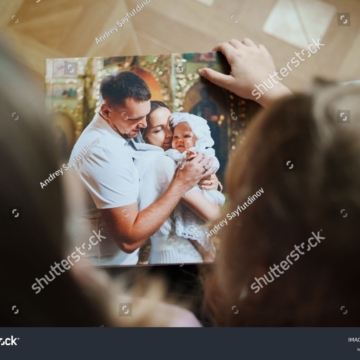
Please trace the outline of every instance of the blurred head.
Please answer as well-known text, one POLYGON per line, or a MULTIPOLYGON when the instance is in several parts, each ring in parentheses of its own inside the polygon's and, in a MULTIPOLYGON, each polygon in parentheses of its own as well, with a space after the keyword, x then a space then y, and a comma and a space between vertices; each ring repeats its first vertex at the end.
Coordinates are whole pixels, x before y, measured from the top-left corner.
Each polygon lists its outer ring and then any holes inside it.
MULTIPOLYGON (((74 235, 78 233, 74 213, 83 210, 82 188, 71 170, 42 188, 39 183, 60 168, 62 164, 57 156, 54 130, 45 109, 40 106, 43 96, 24 68, 10 53, 0 40, 0 78, 5 81, 0 82, 0 112, 7 115, 7 121, 0 121, 0 161, 1 169, 7 176, 0 176, 0 198, 1 210, 0 225, 2 237, 1 251, 0 272, 2 279, 0 283, 0 324, 5 327, 20 326, 41 326, 48 327, 71 326, 83 327, 118 326, 167 326, 171 315, 157 312, 160 317, 154 317, 154 306, 162 298, 163 288, 162 283, 150 281, 143 276, 146 286, 133 288, 136 297, 147 296, 147 301, 142 303, 132 316, 126 319, 118 316, 120 295, 125 303, 133 300, 124 290, 125 286, 123 277, 114 282, 102 271, 89 266, 81 266, 80 262, 51 280, 49 272, 54 265, 62 263, 74 250, 74 235), (49 275, 49 282, 38 293, 33 286, 37 279, 44 278, 49 275), (15 305, 20 306, 21 316, 14 315, 11 308, 15 305), (21 215, 15 220, 11 214, 14 208, 21 215)), ((83 238, 85 243, 90 238, 83 238)), ((138 282, 131 280, 132 284, 138 282)))
POLYGON ((73 225, 67 212, 70 199, 65 197, 63 178, 58 178, 42 189, 40 183, 61 166, 56 153, 54 132, 45 109, 41 107, 41 94, 24 69, 0 41, 0 77, 4 80, 0 84, 0 110, 2 114, 10 114, 8 121, 2 121, 0 127, 0 159, 1 169, 7 175, 0 178, 0 200, 2 211, 0 222, 3 238, 7 240, 2 243, 1 251, 0 274, 5 274, 0 285, 1 298, 0 315, 0 323, 4 326, 97 326, 110 324, 109 319, 94 296, 84 290, 75 279, 71 271, 64 272, 37 295, 32 287, 35 280, 49 273, 50 266, 65 259, 71 244, 71 235, 69 231, 73 225), (13 304, 21 304, 21 317, 14 316, 9 307, 13 304), (13 219, 8 215, 14 207, 21 213, 18 219, 13 219), (10 115, 14 113, 19 118, 16 122, 10 115))
POLYGON ((162 148, 165 150, 171 149, 172 132, 169 125, 171 117, 171 113, 167 105, 160 101, 151 101, 151 108, 150 112, 147 117, 147 128, 143 130, 142 135, 144 140, 148 143, 162 148))
POLYGON ((172 143, 172 148, 177 150, 181 153, 190 148, 195 146, 197 139, 196 135, 193 132, 189 123, 185 122, 180 122, 179 124, 175 126, 174 131, 172 143))
POLYGON ((221 248, 214 271, 206 282, 206 305, 212 310, 216 325, 226 326, 359 326, 360 312, 360 293, 357 288, 360 275, 359 258, 360 248, 359 233, 360 201, 360 110, 359 102, 360 88, 353 86, 344 87, 329 85, 318 90, 312 95, 299 95, 282 101, 254 121, 248 130, 246 140, 237 150, 227 168, 226 180, 229 202, 223 216, 231 213, 245 202, 262 187, 264 193, 232 219, 220 232, 221 248), (266 285, 261 281, 262 287, 255 293, 254 281, 268 275, 269 267, 290 259, 291 263, 287 270, 266 285), (337 117, 339 108, 351 111, 351 123, 342 123, 337 117), (303 254, 296 261, 294 257, 288 258, 296 245, 300 247, 304 243, 303 254), (308 239, 319 233, 325 239, 309 248, 308 239), (351 316, 344 316, 340 310, 341 306, 346 306, 351 316), (295 165, 290 171, 286 164, 289 160, 295 165), (239 313, 234 315, 231 306, 237 306, 239 313), (346 219, 341 212, 343 208, 348 215, 346 219))
POLYGON ((137 75, 129 71, 124 71, 116 74, 106 76, 102 81, 100 87, 100 93, 104 102, 101 106, 101 113, 104 119, 126 139, 135 138, 141 130, 147 127, 146 118, 150 111, 150 103, 151 93, 146 83, 137 75))

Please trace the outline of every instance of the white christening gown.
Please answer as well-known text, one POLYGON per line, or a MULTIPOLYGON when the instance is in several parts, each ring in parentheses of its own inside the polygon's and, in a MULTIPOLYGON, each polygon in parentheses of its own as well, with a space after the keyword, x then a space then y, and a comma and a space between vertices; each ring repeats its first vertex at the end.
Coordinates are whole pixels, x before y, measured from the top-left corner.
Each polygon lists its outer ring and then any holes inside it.
MULTIPOLYGON (((198 216, 186 206, 179 203, 174 211, 175 229, 176 235, 183 238, 198 241, 200 245, 202 245, 206 251, 215 250, 210 238, 207 237, 206 233, 208 229, 205 225, 205 221, 198 216)), ((186 196, 193 191, 199 191, 211 202, 219 206, 223 205, 225 201, 225 196, 220 191, 214 190, 203 190, 197 185, 190 190, 183 196, 186 196)), ((177 166, 181 166, 182 162, 185 161, 186 153, 181 153, 175 149, 171 149, 164 152, 176 162, 177 166)), ((199 149, 194 147, 190 149, 199 152, 206 153, 214 159, 213 165, 217 168, 219 167, 219 160, 215 157, 214 152, 209 149, 199 149)))
MULTIPOLYGON (((142 145, 136 143, 137 151, 134 151, 134 163, 138 170, 140 182, 140 192, 138 201, 139 211, 141 211, 156 201, 167 189, 174 175, 176 166, 174 161, 163 153, 162 149, 154 146, 154 151, 140 151, 142 145)), ((171 264, 194 263, 202 263, 203 261, 201 256, 194 246, 186 239, 176 235, 175 231, 174 214, 171 215, 154 235, 150 237, 151 245, 149 264, 171 264)))

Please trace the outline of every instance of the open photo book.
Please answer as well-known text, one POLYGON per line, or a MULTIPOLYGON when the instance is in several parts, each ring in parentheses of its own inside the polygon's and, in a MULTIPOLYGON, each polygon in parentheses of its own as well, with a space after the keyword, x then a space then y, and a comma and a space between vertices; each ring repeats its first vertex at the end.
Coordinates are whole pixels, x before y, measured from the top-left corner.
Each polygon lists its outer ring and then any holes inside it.
MULTIPOLYGON (((85 58, 47 59, 46 64, 46 105, 53 115, 53 123, 57 137, 56 147, 63 162, 62 170, 79 172, 91 155, 110 142, 107 138, 94 138, 93 146, 83 146, 80 154, 78 146, 84 131, 89 131, 95 120, 120 141, 121 132, 116 134, 117 129, 109 126, 101 116, 103 100, 99 90, 103 80, 110 75, 115 76, 121 73, 131 73, 146 84, 151 94, 151 111, 147 117, 147 123, 131 143, 134 151, 133 161, 139 178, 140 189, 137 200, 140 211, 155 202, 168 185, 150 200, 144 199, 151 190, 142 186, 151 187, 151 179, 155 179, 153 187, 157 187, 156 180, 163 181, 166 166, 176 169, 192 159, 199 151, 212 157, 216 168, 217 189, 203 190, 199 185, 183 196, 193 199, 187 204, 178 204, 164 224, 144 243, 135 251, 125 256, 111 234, 100 210, 106 208, 116 207, 116 203, 102 206, 93 192, 104 184, 97 184, 96 179, 86 180, 81 176, 87 199, 87 207, 77 223, 82 225, 78 227, 77 243, 88 258, 97 266, 121 266, 196 263, 211 262, 215 258, 217 249, 221 246, 215 236, 208 236, 210 212, 220 211, 226 202, 225 170, 232 153, 243 141, 249 121, 260 108, 256 103, 241 98, 201 78, 199 69, 207 67, 225 74, 229 74, 229 66, 222 54, 211 52, 207 53, 179 53, 167 55, 97 57, 85 58), (163 143, 158 142, 157 128, 161 128, 151 116, 160 113, 162 109, 169 114, 171 133, 165 147, 163 143), (156 157, 155 166, 149 166, 154 157, 156 157)), ((113 156, 111 161, 118 163, 124 161, 121 152, 113 156)), ((122 116, 129 117, 125 110, 122 116)), ((171 174, 166 181, 171 182, 171 174)))

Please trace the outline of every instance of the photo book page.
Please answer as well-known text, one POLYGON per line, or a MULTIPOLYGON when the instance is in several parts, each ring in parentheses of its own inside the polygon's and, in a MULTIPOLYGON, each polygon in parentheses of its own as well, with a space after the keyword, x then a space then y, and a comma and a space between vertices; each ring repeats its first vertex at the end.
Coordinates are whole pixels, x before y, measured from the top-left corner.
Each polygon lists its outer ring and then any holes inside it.
MULTIPOLYGON (((61 166, 64 172, 75 171, 77 159, 79 165, 90 152, 98 146, 98 140, 86 147, 86 154, 81 160, 81 155, 69 162, 72 151, 81 134, 99 113, 102 102, 99 90, 102 80, 109 75, 127 71, 135 74, 145 82, 151 93, 151 101, 157 102, 172 113, 177 125, 171 129, 175 135, 172 146, 177 133, 181 134, 185 122, 194 135, 193 150, 202 151, 196 147, 203 136, 208 138, 205 148, 218 160, 217 178, 220 184, 216 190, 201 191, 206 199, 221 209, 226 203, 226 187, 224 183, 225 170, 230 157, 246 136, 246 129, 253 117, 260 108, 255 102, 240 98, 232 93, 209 82, 199 75, 199 69, 210 68, 225 74, 229 74, 229 65, 220 53, 210 52, 208 53, 177 53, 168 55, 126 56, 55 59, 46 59, 46 105, 51 112, 57 141, 55 145, 62 161, 61 166)), ((76 240, 78 248, 96 265, 103 266, 159 265, 212 262, 221 245, 215 235, 209 236, 209 228, 205 220, 200 218, 187 207, 180 204, 175 208, 168 221, 172 230, 162 237, 160 247, 157 233, 153 236, 125 260, 95 205, 90 192, 86 190, 87 209, 76 221, 80 230, 76 240), (159 247, 168 253, 174 250, 177 254, 167 257, 155 253, 159 247)), ((169 156, 176 162, 176 148, 165 152, 169 156)), ((121 161, 120 153, 117 161, 121 161)))

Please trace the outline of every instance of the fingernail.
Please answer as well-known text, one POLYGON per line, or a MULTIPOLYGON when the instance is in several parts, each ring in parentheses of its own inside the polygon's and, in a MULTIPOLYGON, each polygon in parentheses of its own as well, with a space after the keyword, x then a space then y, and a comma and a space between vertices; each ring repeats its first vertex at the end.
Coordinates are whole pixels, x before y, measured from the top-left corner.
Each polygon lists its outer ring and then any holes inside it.
POLYGON ((202 69, 198 69, 198 71, 200 74, 201 75, 205 74, 204 73, 204 68, 200 68, 202 69))

